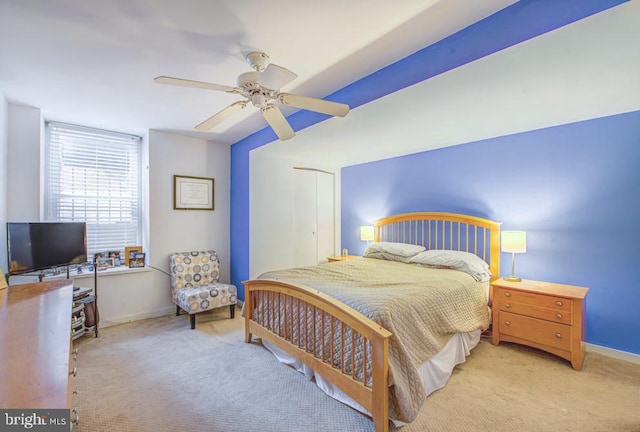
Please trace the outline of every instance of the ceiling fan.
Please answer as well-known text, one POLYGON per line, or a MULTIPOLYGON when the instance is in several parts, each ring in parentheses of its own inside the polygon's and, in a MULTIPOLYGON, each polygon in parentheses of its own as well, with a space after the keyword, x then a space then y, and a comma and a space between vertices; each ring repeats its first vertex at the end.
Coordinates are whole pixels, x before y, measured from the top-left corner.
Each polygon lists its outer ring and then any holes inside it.
POLYGON ((305 96, 287 93, 280 93, 279 89, 296 78, 296 74, 283 67, 268 62, 269 58, 265 53, 255 51, 247 54, 245 58, 254 70, 237 76, 237 87, 165 76, 158 76, 153 80, 157 83, 199 88, 242 95, 246 100, 237 101, 218 112, 195 127, 198 131, 207 131, 213 128, 235 113, 245 108, 249 102, 254 106, 260 109, 263 116, 281 141, 292 138, 295 134, 293 130, 281 111, 273 102, 278 102, 283 105, 323 113, 328 115, 344 117, 349 111, 349 105, 305 96))

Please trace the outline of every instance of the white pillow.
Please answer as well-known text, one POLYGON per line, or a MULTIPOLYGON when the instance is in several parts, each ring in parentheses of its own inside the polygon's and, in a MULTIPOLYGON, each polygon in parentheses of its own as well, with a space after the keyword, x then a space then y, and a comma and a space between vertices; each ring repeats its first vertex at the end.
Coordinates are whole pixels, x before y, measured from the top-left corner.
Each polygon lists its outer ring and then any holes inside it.
POLYGON ((491 276, 488 264, 479 257, 469 252, 448 250, 427 250, 419 253, 411 258, 409 262, 428 267, 437 268, 444 268, 462 271, 471 275, 477 281, 485 282, 490 280, 491 276))
POLYGON ((393 255, 406 258, 411 257, 425 250, 425 247, 419 245, 415 245, 403 243, 389 242, 378 242, 370 245, 366 250, 364 255, 366 257, 377 253, 393 255))

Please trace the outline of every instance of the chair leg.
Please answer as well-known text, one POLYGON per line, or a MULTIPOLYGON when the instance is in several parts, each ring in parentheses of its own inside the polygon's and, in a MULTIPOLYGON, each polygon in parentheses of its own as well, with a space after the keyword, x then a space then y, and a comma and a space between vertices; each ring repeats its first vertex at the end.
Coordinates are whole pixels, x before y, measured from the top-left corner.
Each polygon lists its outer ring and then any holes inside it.
POLYGON ((235 316, 235 304, 231 304, 233 305, 230 305, 230 317, 232 320, 235 316))
POLYGON ((181 310, 180 306, 176 305, 176 316, 180 316, 181 310))
POLYGON ((191 329, 195 329, 196 322, 195 318, 195 314, 190 314, 190 321, 191 329))

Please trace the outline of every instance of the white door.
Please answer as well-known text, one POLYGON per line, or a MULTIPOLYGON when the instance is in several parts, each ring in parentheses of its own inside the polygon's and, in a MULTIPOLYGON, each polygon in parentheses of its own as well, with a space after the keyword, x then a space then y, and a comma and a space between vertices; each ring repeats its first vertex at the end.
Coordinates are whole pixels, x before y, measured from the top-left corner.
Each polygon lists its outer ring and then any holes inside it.
POLYGON ((334 175, 323 172, 317 172, 317 230, 317 262, 327 262, 327 257, 335 254, 334 249, 335 234, 334 227, 335 216, 334 209, 334 175))
POLYGON ((333 174, 307 169, 294 169, 294 177, 295 181, 294 194, 294 266, 307 266, 326 261, 326 257, 333 254, 334 230, 334 187, 333 174))

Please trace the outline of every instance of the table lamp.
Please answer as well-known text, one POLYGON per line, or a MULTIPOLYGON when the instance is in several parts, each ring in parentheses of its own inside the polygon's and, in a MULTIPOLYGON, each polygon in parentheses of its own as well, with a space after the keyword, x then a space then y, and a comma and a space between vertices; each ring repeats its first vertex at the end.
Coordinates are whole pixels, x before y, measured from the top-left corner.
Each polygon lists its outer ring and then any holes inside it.
POLYGON ((360 226, 360 237, 361 241, 367 241, 367 243, 370 241, 374 240, 374 227, 372 226, 360 226))
POLYGON ((502 278, 507 281, 520 282, 521 278, 515 276, 514 272, 515 256, 516 253, 526 253, 526 231, 501 231, 501 251, 512 253, 511 276, 502 278))

